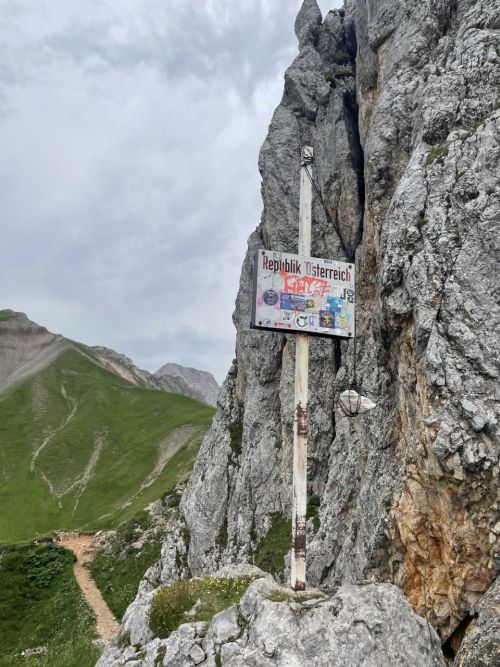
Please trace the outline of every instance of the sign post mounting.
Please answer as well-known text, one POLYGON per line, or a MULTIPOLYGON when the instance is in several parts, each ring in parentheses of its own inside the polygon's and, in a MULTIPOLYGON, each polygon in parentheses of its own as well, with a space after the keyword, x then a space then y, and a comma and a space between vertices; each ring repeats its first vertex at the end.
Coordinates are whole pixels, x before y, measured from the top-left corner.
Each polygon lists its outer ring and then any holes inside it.
POLYGON ((304 146, 301 153, 298 255, 260 248, 255 257, 251 328, 284 333, 296 334, 293 458, 292 558, 291 563, 291 587, 295 590, 304 590, 306 583, 306 531, 307 483, 308 403, 309 335, 348 339, 355 337, 355 268, 353 263, 340 262, 330 259, 311 257, 312 176, 313 148, 304 146))
MULTIPOLYGON (((306 578, 306 523, 307 501, 307 455, 308 433, 308 383, 309 361, 309 336, 305 333, 298 333, 296 337, 294 419, 293 450, 293 493, 292 526, 291 583, 292 589, 298 591, 305 590, 306 578)), ((311 251, 312 170, 313 147, 305 146, 302 150, 301 159, 300 182, 299 229, 298 254, 309 258, 311 251)))

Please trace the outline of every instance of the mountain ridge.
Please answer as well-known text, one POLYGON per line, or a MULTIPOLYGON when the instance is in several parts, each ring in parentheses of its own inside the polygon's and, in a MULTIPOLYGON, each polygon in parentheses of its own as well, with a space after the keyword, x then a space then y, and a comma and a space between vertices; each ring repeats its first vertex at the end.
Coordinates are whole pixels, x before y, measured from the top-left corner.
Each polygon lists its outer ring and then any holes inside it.
POLYGON ((9 387, 24 379, 33 375, 47 366, 69 347, 73 346, 81 352, 89 355, 98 363, 115 374, 138 386, 180 394, 215 407, 220 387, 211 373, 173 363, 167 363, 154 373, 138 368, 130 358, 125 355, 105 346, 88 346, 48 331, 45 327, 34 322, 24 313, 8 309, 0 310, 0 329, 3 339, 3 353, 0 357, 0 391, 9 387), (9 329, 12 336, 17 335, 16 339, 8 341, 9 329), (6 352, 7 347, 13 351, 10 355, 6 352), (173 374, 168 372, 167 368, 174 370, 173 374))

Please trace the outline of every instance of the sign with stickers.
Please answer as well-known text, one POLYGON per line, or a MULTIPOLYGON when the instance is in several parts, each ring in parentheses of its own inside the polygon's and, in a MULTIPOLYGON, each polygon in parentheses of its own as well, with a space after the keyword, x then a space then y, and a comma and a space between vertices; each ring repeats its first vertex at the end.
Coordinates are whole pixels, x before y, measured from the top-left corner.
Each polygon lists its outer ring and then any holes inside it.
POLYGON ((251 328, 294 333, 299 332, 322 336, 351 338, 355 336, 355 265, 336 261, 263 250, 259 250, 255 256, 253 302, 251 328))

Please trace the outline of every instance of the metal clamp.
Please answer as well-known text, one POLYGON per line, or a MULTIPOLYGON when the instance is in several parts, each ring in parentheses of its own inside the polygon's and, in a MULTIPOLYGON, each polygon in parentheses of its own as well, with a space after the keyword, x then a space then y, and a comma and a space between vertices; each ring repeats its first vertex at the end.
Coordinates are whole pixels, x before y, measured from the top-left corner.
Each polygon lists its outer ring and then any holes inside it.
POLYGON ((301 151, 300 167, 304 167, 309 165, 314 162, 314 152, 312 146, 304 146, 301 151))

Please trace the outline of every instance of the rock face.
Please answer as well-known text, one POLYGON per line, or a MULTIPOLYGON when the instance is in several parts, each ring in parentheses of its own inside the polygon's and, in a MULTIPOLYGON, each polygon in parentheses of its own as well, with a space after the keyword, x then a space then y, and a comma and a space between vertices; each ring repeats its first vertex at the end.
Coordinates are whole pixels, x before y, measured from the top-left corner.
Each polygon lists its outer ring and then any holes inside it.
POLYGON ((500 664, 500 582, 499 579, 481 599, 473 613, 476 618, 472 620, 459 651, 454 664, 458 667, 493 667, 500 664))
POLYGON ((220 387, 211 373, 173 363, 167 363, 154 373, 152 378, 156 385, 163 390, 183 394, 207 404, 215 406, 220 391, 220 387))
MULTIPOLYGON (((343 9, 329 12, 320 24, 315 0, 306 0, 297 20, 300 53, 285 74, 285 89, 259 156, 264 210, 261 222, 249 240, 234 317, 237 329, 236 358, 221 391, 217 415, 203 445, 181 505, 183 528, 165 543, 159 583, 182 573, 170 564, 174 553, 186 553, 191 575, 211 572, 228 563, 251 562, 276 513, 290 517, 294 336, 252 331, 249 327, 253 256, 258 247, 293 253, 297 251, 300 148, 307 143, 314 147, 316 180, 328 211, 326 215, 316 196, 313 209, 312 255, 357 263, 357 371, 362 393, 376 400, 378 408, 353 420, 340 414, 336 401, 353 373, 353 343, 311 339, 309 427, 309 493, 320 499, 319 525, 309 522, 308 582, 328 592, 348 583, 390 582, 400 587, 417 613, 428 618, 444 641, 451 640, 498 574, 499 440, 500 309, 498 304, 500 244, 499 142, 500 26, 498 0, 437 0, 409 3, 398 0, 347 0, 343 9)), ((474 665, 465 655, 460 665, 474 665)))
POLYGON ((128 381, 139 386, 154 388, 159 388, 154 381, 151 374, 147 371, 142 370, 136 367, 130 358, 111 349, 103 346, 93 346, 90 349, 104 367, 128 381))
POLYGON ((0 315, 0 390, 4 390, 35 374, 47 366, 63 352, 68 346, 68 342, 63 337, 51 333, 45 328, 29 320, 25 314, 9 310, 1 310, 0 315))
POLYGON ((195 665, 235 667, 337 667, 345 665, 379 667, 444 667, 439 640, 423 619, 414 614, 398 588, 387 584, 341 587, 333 597, 327 597, 318 590, 296 595, 274 583, 271 578, 259 578, 251 584, 239 603, 217 614, 210 623, 186 623, 164 640, 154 639, 143 648, 132 643, 132 637, 128 638, 126 649, 118 651, 109 648, 99 662, 98 667, 115 667, 128 664, 159 665, 166 667, 191 667, 195 665))

